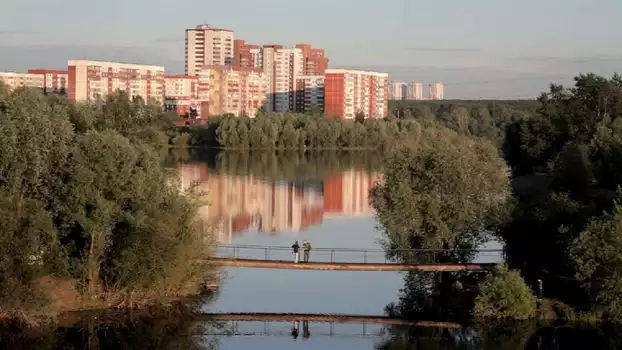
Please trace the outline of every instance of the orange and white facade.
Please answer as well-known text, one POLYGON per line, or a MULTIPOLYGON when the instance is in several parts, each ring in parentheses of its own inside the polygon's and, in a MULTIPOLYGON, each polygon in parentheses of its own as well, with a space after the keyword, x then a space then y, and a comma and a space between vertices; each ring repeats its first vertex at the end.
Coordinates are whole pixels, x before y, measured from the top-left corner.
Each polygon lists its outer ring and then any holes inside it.
POLYGON ((131 97, 140 97, 147 101, 152 100, 162 104, 164 100, 164 67, 160 66, 141 65, 112 62, 77 60, 70 60, 68 64, 68 73, 69 81, 68 98, 73 101, 92 101, 98 98, 105 98, 118 90, 124 91, 131 97))
POLYGON ((324 49, 314 48, 307 44, 297 44, 296 47, 302 51, 303 58, 304 64, 304 70, 303 74, 311 76, 318 75, 324 75, 326 70, 328 66, 329 59, 325 55, 324 49))
POLYGON ((244 116, 253 118, 266 102, 266 95, 268 90, 266 77, 261 69, 247 68, 228 66, 205 66, 199 71, 198 80, 198 99, 201 101, 207 101, 207 112, 203 110, 201 115, 211 116, 229 114, 236 116, 244 116))
POLYGON ((232 65, 234 60, 234 44, 235 36, 233 30, 214 28, 205 24, 197 26, 195 29, 187 29, 185 36, 185 47, 186 51, 185 58, 185 69, 186 75, 197 75, 203 66, 212 65, 232 65))
POLYGON ((7 87, 11 90, 21 87, 25 87, 43 89, 45 82, 44 76, 39 74, 22 73, 10 72, 0 72, 0 78, 7 87))
POLYGON ((382 182, 383 178, 381 173, 371 173, 352 169, 347 171, 335 173, 324 180, 323 191, 324 211, 326 215, 337 216, 358 216, 371 215, 373 212, 373 208, 370 203, 370 190, 377 184, 382 182))
POLYGON ((174 112, 181 116, 185 116, 190 115, 191 109, 194 109, 199 117, 201 116, 201 104, 198 100, 198 76, 176 75, 164 75, 165 88, 164 109, 167 111, 174 112))
POLYGON ((354 119, 357 114, 363 114, 367 118, 383 118, 388 116, 388 74, 384 73, 339 69, 327 69, 325 73, 324 91, 325 115, 336 117, 342 119, 354 119))
POLYGON ((36 69, 32 69, 28 70, 29 74, 39 75, 43 76, 43 88, 45 92, 50 93, 62 93, 68 91, 68 71, 60 70, 36 69))
POLYGON ((233 65, 238 67, 253 68, 259 68, 263 67, 263 50, 261 46, 253 44, 248 44, 243 40, 234 40, 234 56, 233 65))

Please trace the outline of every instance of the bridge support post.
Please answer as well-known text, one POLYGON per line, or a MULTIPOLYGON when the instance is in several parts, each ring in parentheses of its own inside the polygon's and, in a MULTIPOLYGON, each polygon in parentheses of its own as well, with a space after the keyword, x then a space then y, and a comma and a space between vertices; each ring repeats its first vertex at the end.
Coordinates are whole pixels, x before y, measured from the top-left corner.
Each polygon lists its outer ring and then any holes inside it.
POLYGON ((265 248, 265 259, 267 262, 268 258, 268 248, 265 248))

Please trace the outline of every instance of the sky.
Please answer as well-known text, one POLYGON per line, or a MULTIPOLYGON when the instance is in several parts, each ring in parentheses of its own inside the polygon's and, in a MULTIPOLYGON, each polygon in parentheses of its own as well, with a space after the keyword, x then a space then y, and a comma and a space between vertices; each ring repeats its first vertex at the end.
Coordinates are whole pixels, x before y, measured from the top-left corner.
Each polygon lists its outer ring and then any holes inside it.
POLYGON ((184 73, 184 30, 202 23, 234 30, 237 38, 251 43, 293 45, 304 42, 325 49, 332 68, 353 68, 388 72, 392 80, 415 81, 428 84, 443 80, 446 98, 531 98, 546 90, 550 82, 570 84, 576 74, 588 72, 609 76, 622 69, 622 0, 299 0, 106 0, 0 0, 0 71, 23 71, 29 68, 65 68, 68 59, 92 59, 164 65, 169 73, 184 73))

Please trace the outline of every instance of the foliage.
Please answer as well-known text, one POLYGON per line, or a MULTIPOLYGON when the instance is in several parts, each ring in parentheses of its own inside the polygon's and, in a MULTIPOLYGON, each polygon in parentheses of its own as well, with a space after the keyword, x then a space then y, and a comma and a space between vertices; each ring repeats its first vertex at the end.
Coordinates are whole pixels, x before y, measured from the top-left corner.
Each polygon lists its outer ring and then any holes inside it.
POLYGON ((477 318, 491 318, 504 319, 508 318, 517 319, 527 319, 535 316, 537 309, 537 301, 531 290, 525 283, 518 271, 514 270, 510 271, 505 263, 495 265, 492 272, 480 286, 480 293, 476 299, 473 311, 473 315, 477 318))
POLYGON ((378 220, 388 240, 388 246, 393 249, 432 248, 458 248, 465 245, 469 247, 481 238, 486 230, 492 229, 503 220, 506 206, 510 193, 508 171, 497 151, 490 143, 458 135, 454 132, 442 127, 428 127, 422 131, 420 141, 402 146, 390 156, 385 165, 385 181, 373 189, 371 202, 377 213, 378 220))
MULTIPOLYGON (((577 76, 573 88, 554 85, 538 99, 539 107, 537 112, 508 125, 503 151, 515 177, 514 181, 519 204, 513 214, 513 220, 500 232, 507 245, 510 265, 522 268, 529 280, 544 279, 545 290, 581 310, 599 305, 593 295, 585 294, 572 276, 584 268, 568 254, 570 247, 580 242, 588 244, 589 240, 581 233, 587 230, 592 230, 597 220, 589 223, 591 219, 612 208, 616 187, 622 185, 622 167, 619 162, 622 147, 622 77, 615 75, 609 79, 591 74, 577 76)), ((605 283, 604 276, 590 276, 592 285, 601 285, 605 283)), ((607 250, 604 245, 592 254, 607 256, 607 250)), ((603 269, 616 270, 614 264, 603 269)))
POLYGON ((593 300, 595 308, 605 311, 607 316, 617 322, 622 321, 622 296, 620 292, 622 285, 622 231, 622 206, 616 202, 612 213, 606 213, 602 216, 592 219, 585 227, 570 247, 570 256, 576 269, 576 277, 583 285, 593 300))
POLYGON ((466 100, 454 101, 449 100, 437 101, 390 101, 389 107, 391 116, 405 120, 414 119, 420 121, 428 121, 437 120, 443 125, 463 135, 486 138, 498 147, 502 145, 506 128, 514 122, 526 118, 535 114, 539 103, 535 100, 484 100, 470 101, 466 100))
POLYGON ((188 126, 179 128, 178 133, 189 133, 188 145, 196 147, 214 147, 230 149, 282 149, 291 150, 314 149, 389 149, 397 140, 413 137, 418 129, 416 121, 391 119, 387 120, 373 119, 367 119, 357 122, 353 120, 343 120, 298 114, 284 114, 272 113, 259 116, 255 118, 231 117, 220 117, 210 118, 207 125, 197 126, 188 126))
MULTIPOLYGON (((169 118, 158 107, 145 104, 140 100, 130 101, 122 92, 110 97, 105 103, 73 104, 58 96, 48 96, 26 89, 17 89, 4 95, 0 115, 0 140, 2 144, 0 155, 0 217, 5 225, 0 237, 0 308, 11 304, 11 295, 18 292, 25 297, 42 294, 37 282, 42 276, 51 275, 78 280, 82 291, 113 298, 109 301, 125 307, 185 293, 190 285, 202 284, 209 269, 196 262, 205 257, 211 243, 209 234, 195 217, 197 205, 191 195, 182 195, 161 164, 157 150, 161 138, 172 125, 169 118)), ((34 302, 31 309, 41 309, 41 302, 34 302)))

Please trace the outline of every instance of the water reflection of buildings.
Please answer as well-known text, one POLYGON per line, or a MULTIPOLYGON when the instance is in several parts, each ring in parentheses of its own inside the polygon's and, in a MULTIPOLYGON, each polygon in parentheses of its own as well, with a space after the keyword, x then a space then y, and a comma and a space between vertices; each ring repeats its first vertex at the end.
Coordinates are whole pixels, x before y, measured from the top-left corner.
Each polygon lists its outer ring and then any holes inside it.
POLYGON ((200 215, 216 229, 221 243, 230 243, 234 235, 253 229, 271 234, 302 231, 312 226, 321 224, 325 215, 338 216, 354 216, 369 214, 373 211, 369 204, 369 191, 375 182, 380 180, 380 174, 352 170, 334 174, 324 181, 321 186, 291 181, 270 182, 251 176, 240 176, 209 174, 207 165, 203 163, 180 165, 181 185, 184 190, 195 184, 206 204, 200 208, 200 215))

